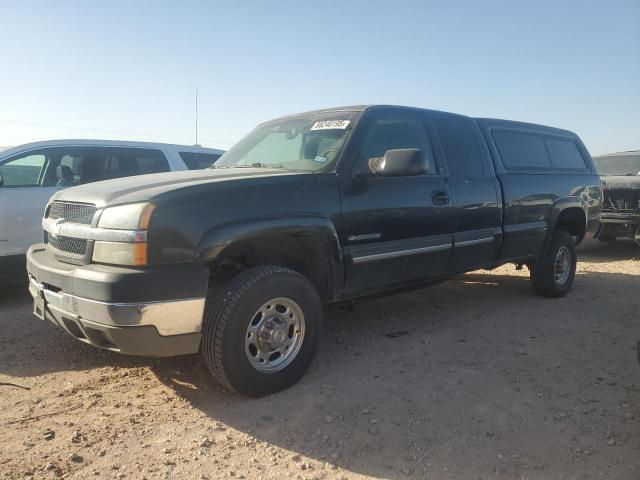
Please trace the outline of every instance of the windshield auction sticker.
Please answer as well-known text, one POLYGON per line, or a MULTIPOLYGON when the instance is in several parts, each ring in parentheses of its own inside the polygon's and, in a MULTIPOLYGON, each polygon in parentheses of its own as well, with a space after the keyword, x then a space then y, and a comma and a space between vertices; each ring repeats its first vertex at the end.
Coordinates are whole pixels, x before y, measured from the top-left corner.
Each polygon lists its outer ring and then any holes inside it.
POLYGON ((346 129, 349 124, 350 124, 350 120, 329 120, 325 121, 321 121, 315 122, 313 126, 311 127, 310 131, 320 130, 337 129, 346 129))

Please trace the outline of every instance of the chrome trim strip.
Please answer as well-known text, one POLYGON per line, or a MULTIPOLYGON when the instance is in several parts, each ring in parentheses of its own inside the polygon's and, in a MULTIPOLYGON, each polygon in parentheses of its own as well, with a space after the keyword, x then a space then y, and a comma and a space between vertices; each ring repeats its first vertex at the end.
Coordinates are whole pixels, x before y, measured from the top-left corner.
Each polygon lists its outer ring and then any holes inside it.
POLYGON ((532 222, 517 224, 507 225, 503 226, 503 233, 509 233, 520 232, 528 230, 547 230, 548 226, 546 222, 541 221, 537 222, 532 222))
POLYGON ((494 241, 494 237, 486 237, 484 238, 476 239, 472 240, 468 240, 459 242, 454 242, 454 246, 468 246, 492 242, 494 241))
POLYGON ((147 239, 147 231, 124 230, 108 229, 94 227, 88 225, 76 224, 63 222, 57 224, 56 220, 48 218, 42 218, 42 225, 43 229, 50 234, 57 236, 62 236, 80 239, 102 241, 125 242, 131 243, 136 242, 145 242, 147 239))
POLYGON ((350 241, 361 241, 368 240, 377 239, 381 237, 381 233, 370 233, 372 234, 367 234, 353 235, 349 236, 348 239, 350 241))
POLYGON ((205 297, 199 298, 136 303, 111 303, 92 300, 60 292, 55 292, 46 288, 32 277, 29 278, 29 291, 33 297, 43 295, 46 301, 58 310, 95 323, 121 327, 150 325, 155 326, 161 336, 167 336, 201 332, 205 301, 205 297))
POLYGON ((385 259, 394 258, 402 256, 445 250, 452 248, 452 243, 410 249, 390 252, 375 254, 365 255, 357 257, 353 257, 353 263, 356 264, 385 259))

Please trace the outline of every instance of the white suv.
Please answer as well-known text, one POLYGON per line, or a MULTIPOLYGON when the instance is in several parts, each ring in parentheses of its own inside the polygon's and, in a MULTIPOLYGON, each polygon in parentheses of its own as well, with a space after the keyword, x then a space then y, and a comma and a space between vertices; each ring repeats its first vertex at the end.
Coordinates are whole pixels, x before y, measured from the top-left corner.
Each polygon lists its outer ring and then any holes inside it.
POLYGON ((169 171, 205 168, 215 162, 225 151, 200 147, 169 144, 100 140, 55 140, 26 144, 0 152, 0 276, 15 276, 14 265, 24 268, 24 255, 29 246, 42 240, 41 221, 44 209, 50 196, 60 189, 96 181, 128 176, 169 171))

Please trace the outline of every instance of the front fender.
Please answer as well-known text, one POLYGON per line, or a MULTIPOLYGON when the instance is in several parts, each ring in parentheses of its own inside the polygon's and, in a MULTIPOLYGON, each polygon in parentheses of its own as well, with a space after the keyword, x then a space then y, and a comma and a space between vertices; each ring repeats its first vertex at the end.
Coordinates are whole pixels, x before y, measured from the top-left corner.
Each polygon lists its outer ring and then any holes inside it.
POLYGON ((286 235, 303 240, 309 240, 314 246, 314 253, 321 256, 322 260, 330 266, 332 270, 331 274, 333 287, 342 287, 343 275, 343 257, 337 233, 331 220, 323 216, 311 215, 297 215, 295 216, 282 216, 241 221, 216 226, 209 229, 203 234, 195 252, 194 260, 209 263, 215 263, 216 259, 221 258, 226 249, 240 242, 255 240, 272 236, 286 235))

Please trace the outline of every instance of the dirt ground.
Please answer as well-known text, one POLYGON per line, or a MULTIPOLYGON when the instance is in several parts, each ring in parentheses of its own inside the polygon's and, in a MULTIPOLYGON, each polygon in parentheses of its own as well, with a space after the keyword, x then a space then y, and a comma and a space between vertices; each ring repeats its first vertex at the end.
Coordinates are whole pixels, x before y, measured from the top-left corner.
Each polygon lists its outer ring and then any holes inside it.
POLYGON ((640 371, 635 344, 640 337, 640 247, 628 241, 605 245, 590 242, 579 248, 580 264, 573 290, 565 299, 543 299, 532 294, 527 271, 508 266, 489 272, 473 272, 432 288, 358 304, 352 313, 335 308, 326 309, 326 332, 320 352, 309 373, 293 389, 256 401, 234 395, 215 385, 198 356, 161 360, 131 358, 97 350, 78 342, 50 324, 35 319, 25 289, 4 289, 0 295, 0 478, 197 478, 339 479, 348 478, 509 479, 640 479, 640 371), (394 338, 385 335, 392 332, 409 332, 394 338))

